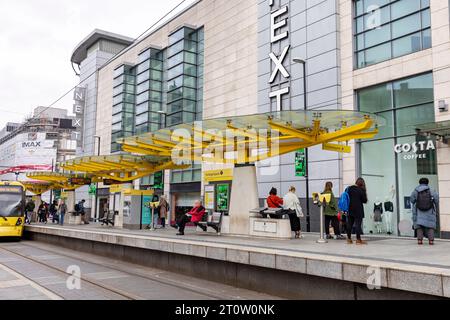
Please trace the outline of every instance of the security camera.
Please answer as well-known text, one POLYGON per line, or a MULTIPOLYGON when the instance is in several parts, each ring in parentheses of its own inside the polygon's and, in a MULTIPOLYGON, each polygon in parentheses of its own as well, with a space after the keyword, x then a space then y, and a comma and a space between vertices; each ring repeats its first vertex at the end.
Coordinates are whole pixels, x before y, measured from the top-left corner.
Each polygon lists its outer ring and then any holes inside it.
POLYGON ((445 100, 440 100, 438 104, 438 107, 440 112, 444 112, 448 111, 448 105, 445 100))

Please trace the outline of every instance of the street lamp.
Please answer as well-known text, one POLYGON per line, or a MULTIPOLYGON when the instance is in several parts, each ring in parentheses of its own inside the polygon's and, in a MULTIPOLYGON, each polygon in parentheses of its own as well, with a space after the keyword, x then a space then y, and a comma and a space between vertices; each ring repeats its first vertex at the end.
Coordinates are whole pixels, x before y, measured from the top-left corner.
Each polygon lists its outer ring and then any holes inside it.
MULTIPOLYGON (((310 215, 309 192, 309 172, 308 157, 309 151, 308 153, 308 148, 305 148, 305 171, 306 193, 306 201, 307 199, 306 205, 307 213, 306 217, 307 225, 307 232, 311 231, 310 219, 310 215)), ((306 61, 300 58, 293 58, 293 62, 298 64, 302 64, 303 68, 303 81, 304 105, 304 109, 306 112, 308 108, 307 99, 307 76, 306 61)))
MULTIPOLYGON (((98 208, 98 182, 96 183, 95 198, 95 217, 96 219, 100 217, 100 208, 98 208)), ((98 140, 97 152, 97 156, 100 156, 101 150, 101 144, 100 146, 101 141, 101 137, 99 136, 94 136, 94 148, 95 146, 95 140, 99 139, 98 140)))

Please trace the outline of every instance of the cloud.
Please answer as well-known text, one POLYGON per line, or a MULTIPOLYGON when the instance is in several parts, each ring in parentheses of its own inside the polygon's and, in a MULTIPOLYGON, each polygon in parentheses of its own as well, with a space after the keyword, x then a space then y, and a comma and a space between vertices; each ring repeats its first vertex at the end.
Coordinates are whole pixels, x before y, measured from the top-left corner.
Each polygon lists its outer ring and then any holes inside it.
MULTIPOLYGON (((75 46, 94 29, 98 28, 135 38, 181 1, 181 0, 70 0, 19 0, 15 1, 5 0, 0 0, 0 11, 2 15, 0 22, 0 97, 0 129, 9 121, 20 121, 37 106, 47 106, 58 98, 65 92, 78 83, 78 79, 75 75, 70 64, 70 56, 75 46)), ((54 106, 71 110, 71 103, 70 98, 66 98, 60 103, 54 106)))

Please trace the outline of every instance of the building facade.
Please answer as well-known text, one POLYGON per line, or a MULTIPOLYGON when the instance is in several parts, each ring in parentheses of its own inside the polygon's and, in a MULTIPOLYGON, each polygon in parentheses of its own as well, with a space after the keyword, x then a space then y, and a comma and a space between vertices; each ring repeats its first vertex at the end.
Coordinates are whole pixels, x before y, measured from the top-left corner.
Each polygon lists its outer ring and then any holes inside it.
MULTIPOLYGON (((65 161, 75 157, 76 151, 76 142, 71 135, 75 129, 73 126, 73 117, 69 115, 66 109, 38 107, 34 111, 33 115, 31 119, 21 124, 7 124, 3 130, 0 140, 0 179, 5 180, 29 180, 24 173, 35 170, 40 171, 58 171, 57 163, 65 161)), ((49 201, 49 194, 45 194, 44 199, 49 201)))
MULTIPOLYGON (((98 69, 113 57, 133 42, 131 38, 97 29, 92 32, 75 47, 71 57, 71 64, 78 66, 75 68, 80 80, 77 90, 81 93, 81 99, 78 99, 74 91, 74 112, 77 116, 79 120, 79 124, 77 136, 77 156, 84 156, 97 155, 100 139, 96 134, 97 108, 97 85, 98 69)), ((86 208, 90 211, 95 205, 93 201, 93 197, 88 194, 88 186, 80 188, 76 192, 76 200, 86 199, 86 208)))
MULTIPOLYGON (((156 130, 167 126, 204 119, 287 110, 345 110, 375 113, 381 118, 380 134, 373 140, 352 142, 352 154, 340 154, 324 151, 318 147, 258 163, 258 186, 261 203, 273 186, 283 195, 291 185, 296 186, 304 208, 308 193, 322 190, 326 181, 333 181, 336 196, 360 176, 366 179, 370 201, 366 206, 365 233, 412 236, 410 196, 420 177, 428 177, 433 187, 441 193, 440 218, 440 236, 448 238, 450 230, 449 194, 450 168, 448 138, 442 129, 450 118, 447 106, 450 102, 450 72, 449 1, 405 0, 276 0, 223 1, 199 0, 101 67, 97 73, 97 91, 95 135, 100 137, 101 154, 120 152, 115 139, 156 130), (381 224, 373 219, 374 206, 383 205, 385 213, 381 224), (302 155, 308 159, 307 173, 297 172, 296 163, 302 155)), ((196 165, 189 170, 164 171, 163 187, 153 176, 136 183, 140 188, 150 188, 158 185, 172 196, 172 208, 190 206, 193 199, 200 197, 205 174, 212 169, 227 169, 209 165, 196 165)), ((306 222, 308 230, 318 231, 318 214, 311 205, 310 215, 306 222)))

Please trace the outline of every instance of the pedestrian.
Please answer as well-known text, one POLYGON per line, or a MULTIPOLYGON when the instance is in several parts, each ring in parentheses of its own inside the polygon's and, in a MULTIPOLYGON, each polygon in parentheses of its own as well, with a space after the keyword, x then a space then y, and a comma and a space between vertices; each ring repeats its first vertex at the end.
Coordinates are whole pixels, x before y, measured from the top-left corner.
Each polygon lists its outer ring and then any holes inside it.
POLYGON ((61 199, 58 207, 59 219, 59 223, 61 226, 64 225, 65 214, 67 213, 67 205, 65 203, 64 199, 61 199))
POLYGON ((35 204, 33 200, 30 198, 25 207, 26 217, 26 223, 31 224, 32 216, 35 208, 35 204))
POLYGON ((38 212, 39 220, 40 223, 44 223, 47 224, 47 220, 48 208, 46 205, 45 201, 42 201, 38 208, 38 212))
POLYGON ((415 188, 411 195, 411 196, 413 227, 417 232, 418 244, 422 246, 425 234, 429 240, 429 245, 434 245, 434 235, 437 228, 437 210, 439 203, 439 196, 437 192, 429 187, 429 179, 423 177, 419 182, 419 186, 415 188))
POLYGON ((59 218, 57 213, 58 209, 58 204, 57 200, 54 200, 50 206, 49 208, 49 212, 52 216, 52 223, 54 224, 55 222, 58 223, 59 218))
POLYGON ((167 214, 169 210, 169 205, 164 195, 163 194, 160 198, 158 206, 159 216, 159 217, 161 220, 161 224, 163 229, 165 228, 166 222, 167 214))
POLYGON ((83 199, 76 205, 75 210, 80 216, 81 214, 81 221, 85 224, 89 224, 89 222, 85 220, 85 208, 84 206, 86 201, 87 200, 83 199))
POLYGON ((333 190, 333 186, 332 182, 326 182, 324 190, 322 194, 331 195, 330 202, 325 204, 324 208, 325 222, 325 230, 327 239, 333 239, 330 233, 330 223, 333 228, 335 237, 337 240, 344 239, 344 238, 341 234, 339 221, 338 216, 338 208, 337 201, 334 195, 333 190))
MULTIPOLYGON (((194 202, 194 206, 193 209, 188 212, 181 217, 176 224, 170 226, 177 229, 180 231, 176 234, 180 236, 184 235, 184 232, 186 224, 190 222, 197 223, 201 221, 206 212, 205 208, 202 205, 201 201, 197 200, 194 202)), ((198 225, 200 227, 206 232, 207 231, 207 227, 206 226, 198 225)))
MULTIPOLYGON (((277 190, 276 188, 272 188, 269 193, 269 195, 266 200, 267 204, 268 207, 272 209, 283 208, 283 199, 278 196, 277 194, 277 190)), ((269 215, 272 219, 279 219, 283 216, 280 215, 270 214, 269 215)), ((262 214, 265 219, 267 215, 268 214, 262 214)))
POLYGON ((300 201, 296 194, 296 188, 293 186, 291 186, 287 194, 283 198, 283 206, 287 215, 289 216, 291 227, 291 231, 295 232, 295 238, 298 239, 301 237, 301 230, 300 217, 304 217, 303 212, 300 201))
POLYGON ((361 245, 366 245, 368 242, 361 240, 362 230, 362 222, 365 216, 364 209, 364 205, 368 202, 366 186, 365 182, 363 178, 358 178, 354 186, 350 186, 347 190, 349 197, 349 207, 347 219, 347 243, 352 245, 352 231, 353 227, 355 228, 356 238, 357 236, 356 244, 361 245))

